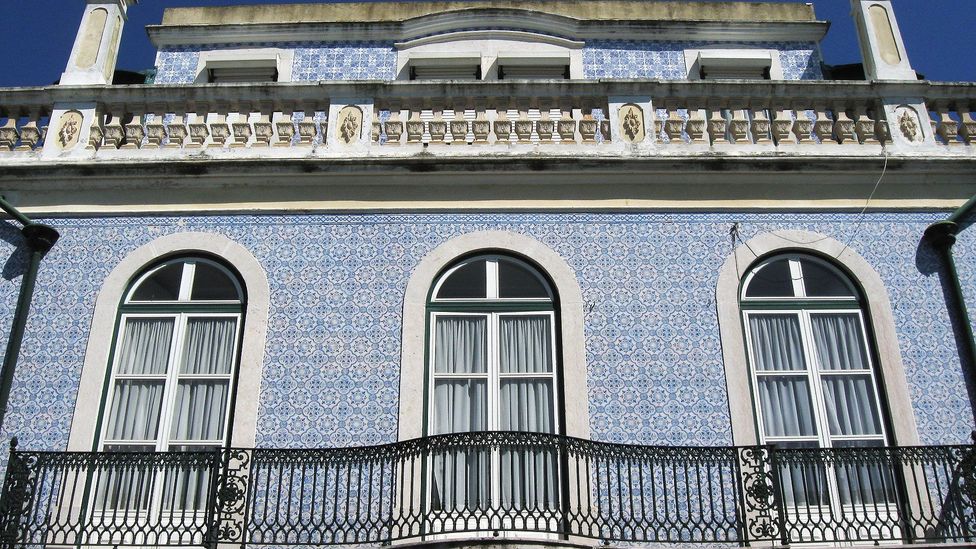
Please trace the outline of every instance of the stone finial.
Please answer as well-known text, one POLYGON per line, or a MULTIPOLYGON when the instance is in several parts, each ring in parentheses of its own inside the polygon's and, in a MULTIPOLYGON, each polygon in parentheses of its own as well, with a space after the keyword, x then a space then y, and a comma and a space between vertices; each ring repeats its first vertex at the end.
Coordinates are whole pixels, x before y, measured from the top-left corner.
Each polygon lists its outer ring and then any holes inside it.
POLYGON ((917 76, 910 64, 904 42, 893 9, 892 0, 852 0, 853 14, 864 63, 865 74, 869 80, 916 80, 917 76))
POLYGON ((66 68, 60 79, 60 85, 103 85, 112 83, 121 41, 122 32, 127 16, 128 6, 137 4, 138 0, 88 0, 66 68))

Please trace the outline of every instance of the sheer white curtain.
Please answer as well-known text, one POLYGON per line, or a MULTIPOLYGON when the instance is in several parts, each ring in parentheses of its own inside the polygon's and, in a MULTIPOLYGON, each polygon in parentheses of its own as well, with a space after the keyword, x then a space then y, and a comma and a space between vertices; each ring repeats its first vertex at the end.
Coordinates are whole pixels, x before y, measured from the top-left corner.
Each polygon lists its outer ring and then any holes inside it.
POLYGON ((175 320, 171 318, 128 318, 126 322, 122 340, 122 346, 119 352, 118 374, 127 375, 140 375, 165 374, 167 370, 175 320))
POLYGON ((757 372, 759 396, 765 435, 771 437, 798 436, 813 436, 817 434, 811 396, 804 357, 798 315, 750 315, 749 320, 755 365, 757 372))
MULTIPOLYGON (((501 373, 499 407, 499 429, 506 431, 515 431, 549 433, 555 432, 553 379, 551 375, 543 377, 504 377, 505 374, 550 374, 553 368, 550 316, 515 316, 501 318, 499 326, 499 368, 501 373)), ((534 509, 555 507, 557 490, 556 462, 554 453, 540 448, 502 449, 501 456, 501 495, 503 504, 534 509)))
MULTIPOLYGON (((481 431, 488 429, 487 381, 486 377, 436 379, 436 374, 483 374, 487 372, 487 318, 475 316, 438 317, 436 322, 434 352, 435 365, 433 434, 441 434, 481 431)), ((432 504, 435 509, 453 510, 481 508, 487 505, 490 492, 490 454, 486 449, 472 448, 435 453, 432 472, 432 504)))
POLYGON ((181 374, 231 374, 234 358, 234 346, 237 326, 236 318, 188 318, 186 331, 187 335, 184 346, 181 369, 181 374))
POLYGON ((125 323, 118 359, 117 373, 126 377, 115 382, 107 424, 105 439, 112 441, 149 441, 154 448, 158 432, 165 382, 161 377, 166 374, 174 326, 173 318, 128 318, 125 323))

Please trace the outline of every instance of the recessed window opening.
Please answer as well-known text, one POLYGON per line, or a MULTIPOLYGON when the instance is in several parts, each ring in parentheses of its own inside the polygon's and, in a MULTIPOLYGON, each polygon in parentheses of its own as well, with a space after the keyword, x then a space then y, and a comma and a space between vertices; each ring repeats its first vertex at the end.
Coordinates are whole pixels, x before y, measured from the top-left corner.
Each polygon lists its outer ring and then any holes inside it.
MULTIPOLYGON (((560 432, 558 365, 553 291, 543 275, 526 262, 508 256, 486 255, 466 259, 447 269, 435 283, 429 307, 428 417, 427 432, 431 435, 485 431, 514 431, 556 434, 560 432)), ((430 472, 430 498, 436 508, 446 512, 514 506, 557 507, 557 469, 554 454, 544 449, 447 451, 434 457, 430 472)))

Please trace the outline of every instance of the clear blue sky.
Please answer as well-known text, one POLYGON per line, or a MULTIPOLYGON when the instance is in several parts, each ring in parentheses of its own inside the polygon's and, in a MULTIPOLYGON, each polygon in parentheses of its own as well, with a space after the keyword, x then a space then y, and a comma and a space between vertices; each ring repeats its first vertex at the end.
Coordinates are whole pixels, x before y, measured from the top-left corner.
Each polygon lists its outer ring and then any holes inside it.
MULTIPOLYGON (((4 21, 4 32, 0 33, 0 87, 50 84, 58 78, 65 65, 84 6, 84 0, 0 0, 0 21, 4 21)), ((958 81, 976 81, 976 50, 973 37, 973 24, 976 20, 976 0, 896 0, 895 8, 914 68, 933 80, 958 81)), ((299 0, 143 0, 130 11, 130 20, 124 33, 119 68, 133 70, 147 69, 153 66, 154 52, 143 26, 160 22, 164 8, 179 6, 209 6, 266 3, 294 3, 299 0)), ((830 64, 860 62, 855 35, 849 14, 850 0, 814 0, 818 17, 834 23, 823 45, 825 61, 830 64)))

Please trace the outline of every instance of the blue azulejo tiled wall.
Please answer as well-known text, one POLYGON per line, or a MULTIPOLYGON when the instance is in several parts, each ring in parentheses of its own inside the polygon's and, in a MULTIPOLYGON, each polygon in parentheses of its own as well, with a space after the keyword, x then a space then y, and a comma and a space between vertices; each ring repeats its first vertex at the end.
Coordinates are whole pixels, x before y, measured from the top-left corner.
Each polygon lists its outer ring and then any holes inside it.
POLYGON ((622 41, 589 41, 583 51, 585 77, 589 79, 604 78, 643 78, 669 80, 682 80, 688 77, 688 68, 685 61, 684 50, 709 47, 714 48, 730 48, 767 49, 778 51, 785 80, 813 80, 822 79, 820 53, 815 43, 730 43, 680 42, 622 41))
MULTIPOLYGON (((395 78, 396 62, 396 53, 391 44, 376 42, 318 42, 314 43, 270 43, 221 45, 220 50, 247 48, 275 48, 293 51, 292 81, 344 80, 391 80, 395 78)), ((215 50, 213 46, 197 45, 159 51, 157 62, 157 71, 155 82, 159 84, 179 84, 192 83, 196 79, 201 52, 215 50)))
MULTIPOLYGON (((915 413, 923 443, 966 442, 974 425, 933 251, 919 243, 925 227, 945 214, 872 213, 860 220, 856 214, 657 213, 637 214, 523 214, 396 214, 59 219, 50 221, 64 236, 43 263, 3 438, 18 435, 27 448, 63 448, 66 444, 96 296, 107 274, 132 250, 163 235, 187 231, 209 231, 226 235, 251 251, 266 269, 271 287, 271 311, 258 423, 258 443, 263 446, 302 447, 372 444, 395 440, 399 398, 420 398, 398 394, 401 323, 425 320, 402 318, 404 290, 414 267, 435 247, 456 236, 479 230, 509 230, 540 240, 564 257, 582 284, 588 380, 569 380, 588 384, 592 434, 598 440, 671 445, 711 445, 731 442, 729 413, 715 303, 716 283, 720 267, 731 252, 729 225, 739 221, 743 238, 776 229, 793 228, 820 232, 849 244, 874 266, 889 290, 915 413)), ((6 260, 0 305, 0 329, 8 330, 24 260, 15 227, 2 225, 0 248, 6 260)), ((956 244, 969 296, 976 294, 976 230, 970 230, 956 244)))

